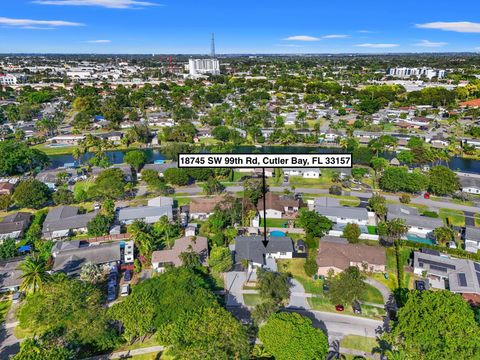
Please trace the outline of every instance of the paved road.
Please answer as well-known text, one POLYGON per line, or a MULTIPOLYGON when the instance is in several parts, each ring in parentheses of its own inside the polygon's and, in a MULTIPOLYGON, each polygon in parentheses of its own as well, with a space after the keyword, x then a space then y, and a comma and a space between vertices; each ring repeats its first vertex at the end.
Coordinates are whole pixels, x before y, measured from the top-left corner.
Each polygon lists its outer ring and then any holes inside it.
POLYGON ((289 311, 294 311, 312 319, 314 326, 323 329, 331 340, 341 338, 347 335, 355 335, 371 337, 376 337, 376 329, 383 327, 383 322, 378 320, 369 319, 363 317, 311 310, 297 310, 286 309, 289 311))
MULTIPOLYGON (((479 207, 452 203, 445 199, 445 201, 434 201, 430 199, 426 199, 422 196, 412 197, 412 203, 423 205, 436 209, 445 208, 460 210, 466 212, 479 213, 479 207)), ((202 189, 194 184, 193 186, 177 188, 177 192, 192 195, 197 195, 201 193, 202 189)), ((329 194, 328 189, 308 188, 296 188, 296 192, 311 194, 329 194)), ((373 193, 368 191, 363 192, 351 191, 349 195, 359 197, 361 201, 365 204, 369 198, 373 196, 373 193)), ((237 185, 226 187, 226 191, 234 193, 236 192, 243 191, 243 186, 237 185)), ((270 189, 276 192, 281 192, 290 187, 288 186, 271 186, 270 189)), ((395 195, 382 195, 388 200, 399 201, 399 196, 395 195)))

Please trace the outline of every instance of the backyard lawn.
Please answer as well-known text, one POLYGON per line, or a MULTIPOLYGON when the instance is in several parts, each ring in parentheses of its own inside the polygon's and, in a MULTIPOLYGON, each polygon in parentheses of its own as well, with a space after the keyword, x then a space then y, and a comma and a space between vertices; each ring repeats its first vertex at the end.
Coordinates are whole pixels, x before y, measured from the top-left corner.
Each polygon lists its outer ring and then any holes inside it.
POLYGON ((383 297, 381 293, 378 289, 371 285, 367 284, 366 291, 366 292, 362 301, 370 303, 379 304, 383 304, 383 297))
MULTIPOLYGON (((267 227, 271 227, 286 228, 288 224, 288 220, 284 219, 271 219, 267 218, 266 224, 267 222, 267 227)), ((264 224, 263 218, 262 218, 260 226, 263 226, 264 224)))
POLYGON ((476 213, 474 216, 475 225, 476 227, 480 227, 480 213, 476 213))
POLYGON ((464 226, 465 224, 465 216, 463 212, 459 210, 455 210, 446 208, 442 208, 440 209, 439 210, 439 217, 445 220, 448 219, 449 224, 453 225, 454 226, 464 226))

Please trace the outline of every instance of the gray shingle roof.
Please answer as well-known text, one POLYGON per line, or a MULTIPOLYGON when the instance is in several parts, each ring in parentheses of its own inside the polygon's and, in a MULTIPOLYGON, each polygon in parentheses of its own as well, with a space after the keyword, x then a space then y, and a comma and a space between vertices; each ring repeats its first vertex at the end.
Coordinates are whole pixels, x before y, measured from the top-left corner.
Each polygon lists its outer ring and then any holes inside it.
POLYGON ((43 225, 43 232, 44 234, 56 231, 73 229, 86 228, 88 222, 94 218, 97 214, 96 211, 84 214, 78 215, 78 208, 71 206, 59 206, 61 207, 54 208, 49 211, 43 225))
POLYGON ((172 219, 172 206, 165 205, 163 206, 149 206, 131 207, 120 209, 118 217, 120 221, 126 221, 130 220, 141 219, 151 217, 160 217, 166 215, 170 219, 172 219))
POLYGON ((388 219, 400 218, 405 220, 408 226, 412 226, 425 229, 429 229, 434 230, 435 228, 442 227, 444 224, 442 219, 423 216, 418 215, 418 210, 411 207, 394 204, 387 204, 388 212, 388 219))
POLYGON ((263 236, 239 236, 235 238, 235 262, 237 263, 244 259, 246 259, 261 264, 265 264, 264 256, 265 254, 281 252, 293 252, 293 244, 291 238, 280 236, 268 237, 269 242, 266 248, 263 244, 263 236))
POLYGON ((327 207, 319 207, 314 210, 319 214, 325 216, 330 216, 340 218, 349 219, 368 220, 368 212, 365 208, 342 207, 327 207))
POLYGON ((57 254, 52 270, 56 272, 63 272, 69 275, 73 275, 79 273, 83 265, 89 262, 90 263, 99 265, 113 262, 117 262, 121 260, 120 247, 120 242, 113 242, 115 243, 110 243, 93 246, 83 247, 73 250, 65 250, 57 254))

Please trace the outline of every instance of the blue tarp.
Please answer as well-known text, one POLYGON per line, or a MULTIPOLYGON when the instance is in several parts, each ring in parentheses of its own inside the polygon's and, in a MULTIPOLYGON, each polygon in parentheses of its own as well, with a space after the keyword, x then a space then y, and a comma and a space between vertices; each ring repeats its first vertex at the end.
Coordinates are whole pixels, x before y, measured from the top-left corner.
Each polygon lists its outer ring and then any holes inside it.
POLYGON ((27 252, 31 251, 31 245, 25 245, 18 248, 19 252, 27 252))

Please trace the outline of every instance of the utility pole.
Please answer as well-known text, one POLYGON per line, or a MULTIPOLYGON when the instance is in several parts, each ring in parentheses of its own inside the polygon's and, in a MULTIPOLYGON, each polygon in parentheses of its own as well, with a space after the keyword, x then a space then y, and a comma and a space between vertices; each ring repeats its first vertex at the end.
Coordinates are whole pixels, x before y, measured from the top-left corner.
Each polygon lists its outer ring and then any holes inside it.
POLYGON ((263 194, 263 212, 264 232, 264 237, 263 244, 266 248, 268 243, 267 237, 267 233, 266 214, 266 185, 265 172, 265 168, 262 168, 263 182, 262 190, 263 194))

